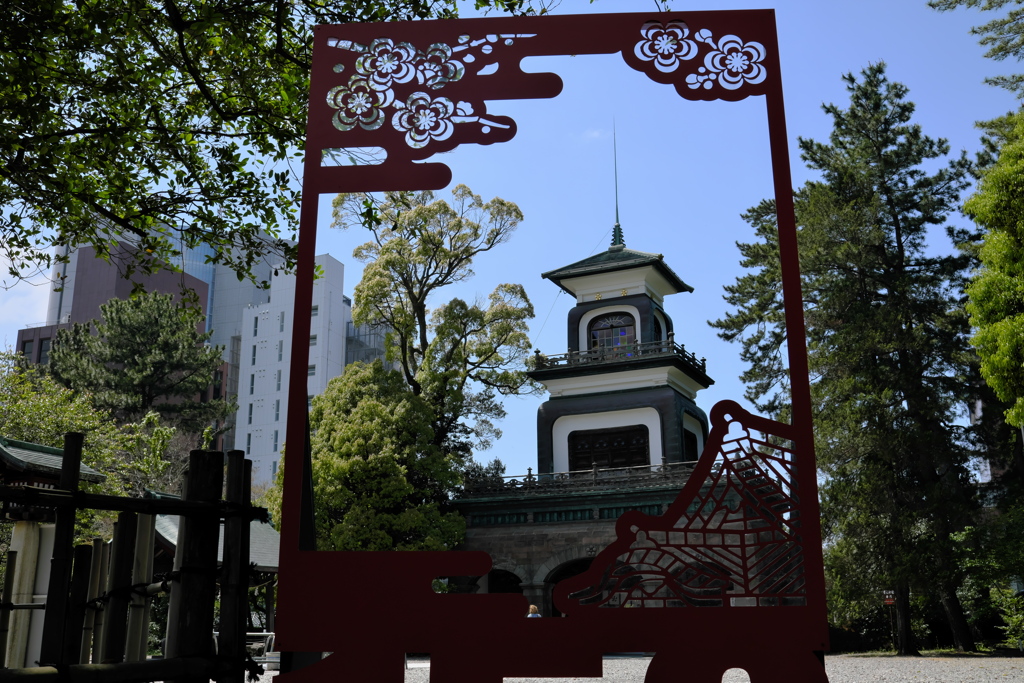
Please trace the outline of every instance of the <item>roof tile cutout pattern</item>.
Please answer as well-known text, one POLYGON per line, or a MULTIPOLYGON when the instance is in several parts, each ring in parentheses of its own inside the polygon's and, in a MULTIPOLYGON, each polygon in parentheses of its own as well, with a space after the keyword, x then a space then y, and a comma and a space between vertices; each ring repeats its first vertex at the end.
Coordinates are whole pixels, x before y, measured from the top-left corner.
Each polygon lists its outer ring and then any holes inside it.
MULTIPOLYGON (((589 586, 573 590, 568 597, 578 607, 770 607, 806 605, 804 554, 799 533, 799 500, 792 489, 796 474, 791 442, 776 435, 757 436, 742 420, 753 416, 729 400, 716 406, 709 446, 721 440, 717 455, 706 451, 692 478, 663 517, 624 516, 619 525, 619 540, 602 553, 582 579, 591 581, 589 586)), ((774 422, 783 433, 788 426, 774 422)))

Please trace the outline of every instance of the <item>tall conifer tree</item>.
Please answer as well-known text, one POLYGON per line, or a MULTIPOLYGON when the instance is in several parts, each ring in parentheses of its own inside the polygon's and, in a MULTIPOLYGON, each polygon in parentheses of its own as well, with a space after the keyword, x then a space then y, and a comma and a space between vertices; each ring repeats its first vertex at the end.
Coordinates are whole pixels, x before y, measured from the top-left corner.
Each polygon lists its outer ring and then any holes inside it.
MULTIPOLYGON (((968 362, 967 323, 960 300, 966 259, 960 255, 934 255, 925 246, 930 227, 944 225, 948 214, 956 209, 971 166, 964 154, 933 171, 950 150, 945 140, 928 138, 911 120, 914 110, 904 86, 887 80, 884 63, 844 77, 850 96, 850 107, 824 106, 835 126, 827 143, 800 139, 803 160, 821 176, 796 192, 818 460, 823 473, 822 506, 832 601, 880 600, 877 590, 895 589, 899 652, 915 653, 910 623, 910 593, 933 596, 944 607, 958 649, 971 650, 974 644, 956 591, 962 579, 951 533, 961 528, 973 506, 966 465, 971 453, 956 422, 966 404, 968 362)), ((785 342, 773 204, 766 201, 744 216, 755 227, 758 242, 739 245, 748 273, 727 289, 726 299, 738 310, 713 323, 724 339, 742 342, 749 398, 778 417, 786 419, 787 381, 781 351, 785 342)))

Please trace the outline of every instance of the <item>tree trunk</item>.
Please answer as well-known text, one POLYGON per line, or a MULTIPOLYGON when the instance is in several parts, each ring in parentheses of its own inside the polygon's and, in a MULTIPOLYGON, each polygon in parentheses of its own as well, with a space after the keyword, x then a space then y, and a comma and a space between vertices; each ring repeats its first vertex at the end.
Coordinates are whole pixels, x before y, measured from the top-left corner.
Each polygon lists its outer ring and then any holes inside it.
POLYGON ((944 586, 940 592, 940 599, 953 635, 955 647, 960 652, 976 652, 975 642, 961 603, 954 589, 944 586))
POLYGON ((896 610, 896 639, 897 655, 919 656, 911 624, 910 587, 903 581, 897 583, 895 590, 896 610))

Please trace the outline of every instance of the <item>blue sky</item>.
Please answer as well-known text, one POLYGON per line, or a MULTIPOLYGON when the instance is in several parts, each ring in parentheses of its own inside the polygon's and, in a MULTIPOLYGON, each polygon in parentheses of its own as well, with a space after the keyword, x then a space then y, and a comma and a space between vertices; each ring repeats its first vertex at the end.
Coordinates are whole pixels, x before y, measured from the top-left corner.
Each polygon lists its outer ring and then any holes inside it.
MULTIPOLYGON (((524 284, 538 314, 530 327, 535 346, 550 354, 565 352, 566 316, 574 302, 540 274, 607 248, 615 215, 612 157, 612 125, 617 129, 620 218, 629 248, 658 253, 696 291, 671 297, 665 304, 675 323, 676 340, 708 361, 708 372, 717 382, 696 400, 707 411, 720 399, 742 400, 738 347, 720 341, 705 322, 726 313, 721 290, 740 273, 735 241, 749 241, 751 231, 738 215, 772 193, 763 99, 753 98, 737 103, 688 102, 628 68, 618 55, 527 60, 525 69, 559 73, 565 84, 562 94, 552 100, 496 102, 488 110, 516 118, 519 133, 511 142, 485 147, 468 145, 443 156, 457 183, 465 183, 486 200, 496 195, 519 204, 526 218, 509 244, 478 259, 475 278, 451 291, 451 296, 483 299, 500 282, 524 284)), ((841 75, 885 60, 890 79, 906 84, 925 134, 948 139, 954 151, 965 149, 972 154, 980 147, 974 121, 998 116, 1016 106, 1012 95, 981 83, 984 77, 1017 70, 1018 64, 988 61, 968 29, 983 20, 975 11, 935 12, 922 0, 778 0, 774 2, 670 3, 675 10, 776 8, 794 183, 798 186, 811 177, 798 158, 796 136, 826 140, 832 121, 820 110, 823 101, 845 105, 847 98, 841 75)), ((478 459, 502 458, 512 475, 536 465, 535 414, 544 397, 507 398, 503 439, 478 459)), ((45 319, 46 287, 23 284, 0 294, 0 344, 13 345, 19 327, 45 319)), ((323 196, 317 251, 330 253, 346 265, 346 291, 351 295, 362 268, 350 255, 367 237, 356 230, 328 230, 330 197, 323 196)), ((654 8, 649 0, 563 0, 554 13, 633 12, 654 8)), ((943 233, 931 240, 936 251, 949 248, 943 233)))

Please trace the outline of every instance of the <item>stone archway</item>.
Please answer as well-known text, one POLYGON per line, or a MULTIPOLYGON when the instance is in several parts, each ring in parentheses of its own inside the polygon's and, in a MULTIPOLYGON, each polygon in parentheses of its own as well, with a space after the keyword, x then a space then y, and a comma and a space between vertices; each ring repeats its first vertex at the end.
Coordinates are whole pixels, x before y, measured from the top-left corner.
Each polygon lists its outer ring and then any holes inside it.
POLYGON ((547 617, 560 617, 561 613, 553 604, 553 588, 558 582, 581 573, 589 567, 598 549, 597 546, 576 544, 564 548, 536 567, 530 585, 524 587, 524 594, 535 604, 541 607, 542 614, 547 617))
POLYGON ((545 586, 546 590, 546 595, 549 602, 550 617, 559 617, 563 615, 554 603, 552 598, 554 586, 561 581, 583 573, 589 568, 593 560, 593 556, 588 556, 575 559, 558 566, 549 576, 545 586))

